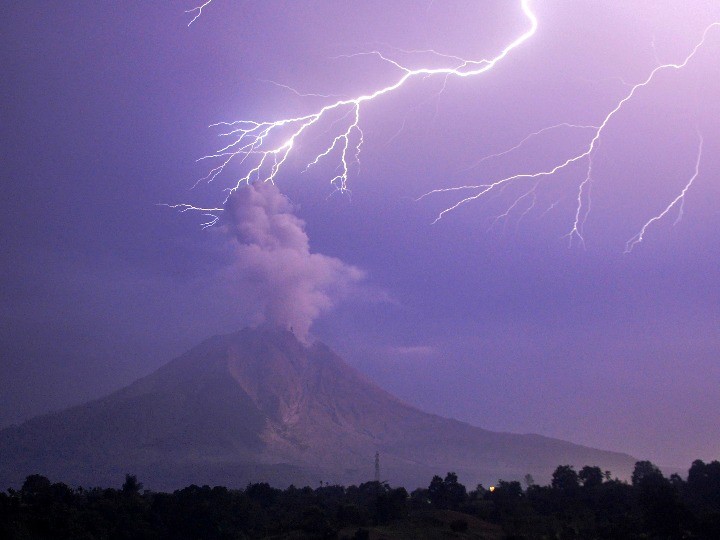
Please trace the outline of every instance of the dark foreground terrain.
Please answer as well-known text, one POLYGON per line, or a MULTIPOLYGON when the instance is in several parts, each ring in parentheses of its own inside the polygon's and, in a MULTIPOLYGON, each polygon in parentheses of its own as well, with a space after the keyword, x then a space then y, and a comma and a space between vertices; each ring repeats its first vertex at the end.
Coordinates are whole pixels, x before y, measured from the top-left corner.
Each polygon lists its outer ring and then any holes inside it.
POLYGON ((193 485, 169 494, 144 490, 135 477, 128 474, 121 489, 73 488, 38 475, 28 476, 19 492, 12 489, 0 496, 0 538, 28 538, 77 539, 114 538, 221 539, 262 538, 490 538, 607 538, 611 539, 668 538, 720 539, 720 461, 708 463, 693 461, 686 481, 676 475, 666 478, 650 461, 637 462, 630 483, 614 479, 598 467, 585 466, 578 472, 570 466, 558 466, 549 486, 536 486, 528 475, 525 488, 517 481, 499 481, 497 485, 467 490, 454 473, 433 477, 428 487, 411 492, 374 481, 351 487, 334 486, 276 489, 265 483, 250 484, 243 490, 193 485))

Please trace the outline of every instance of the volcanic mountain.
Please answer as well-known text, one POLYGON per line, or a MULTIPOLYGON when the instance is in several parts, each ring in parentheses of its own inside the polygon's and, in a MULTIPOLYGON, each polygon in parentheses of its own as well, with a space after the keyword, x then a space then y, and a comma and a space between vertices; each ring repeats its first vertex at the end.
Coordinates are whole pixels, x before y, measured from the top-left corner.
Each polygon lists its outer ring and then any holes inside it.
POLYGON ((408 405, 369 382, 323 344, 304 345, 289 331, 273 328, 259 328, 211 338, 151 374, 106 397, 57 413, 49 414, 0 431, 0 487, 18 486, 28 474, 37 473, 74 485, 117 485, 129 472, 154 489, 173 489, 193 483, 241 487, 250 482, 266 481, 275 485, 317 485, 319 481, 347 484, 373 480, 375 452, 380 452, 382 480, 411 488, 428 485, 432 475, 455 471, 466 485, 522 478, 527 472, 544 483, 559 464, 597 465, 622 477, 628 476, 635 460, 627 455, 593 449, 546 437, 493 432, 424 412, 408 405))

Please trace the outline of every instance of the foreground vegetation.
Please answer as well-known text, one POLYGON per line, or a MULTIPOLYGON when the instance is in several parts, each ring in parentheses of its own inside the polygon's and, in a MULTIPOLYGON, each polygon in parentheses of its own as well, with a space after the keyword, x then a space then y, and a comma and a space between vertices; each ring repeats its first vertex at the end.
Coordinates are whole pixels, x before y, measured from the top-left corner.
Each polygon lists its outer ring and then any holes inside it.
POLYGON ((708 463, 693 461, 686 481, 676 475, 666 478, 650 461, 637 462, 630 484, 613 478, 599 468, 587 466, 576 472, 570 465, 557 467, 550 486, 537 486, 528 474, 524 487, 518 482, 499 481, 497 485, 466 490, 454 473, 434 477, 426 489, 418 489, 409 494, 404 488, 393 488, 384 483, 370 482, 351 487, 334 486, 276 489, 264 483, 251 484, 242 490, 193 485, 170 494, 146 491, 133 475, 128 475, 121 489, 72 488, 39 475, 29 476, 20 490, 0 494, 0 538, 64 538, 83 539, 106 538, 228 539, 249 538, 491 538, 613 538, 687 538, 720 539, 720 461, 708 463))

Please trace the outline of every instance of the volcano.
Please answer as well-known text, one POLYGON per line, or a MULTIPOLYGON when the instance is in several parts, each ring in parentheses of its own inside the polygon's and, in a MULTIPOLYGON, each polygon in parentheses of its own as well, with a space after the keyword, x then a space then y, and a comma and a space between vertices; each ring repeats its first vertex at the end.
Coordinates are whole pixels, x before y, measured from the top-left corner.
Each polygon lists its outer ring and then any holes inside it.
POLYGON ((106 397, 61 412, 45 415, 0 431, 0 487, 18 486, 28 474, 38 473, 72 485, 95 486, 119 485, 126 473, 136 474, 147 487, 159 490, 174 489, 194 483, 243 487, 249 482, 267 482, 277 486, 358 483, 374 479, 375 452, 380 453, 382 481, 411 488, 427 485, 433 475, 453 471, 469 486, 523 478, 527 474, 544 483, 559 464, 595 465, 627 478, 636 460, 629 455, 594 449, 538 435, 492 432, 468 424, 424 412, 404 403, 367 380, 322 343, 302 344, 291 331, 275 328, 247 329, 232 334, 212 337, 146 377, 106 397))

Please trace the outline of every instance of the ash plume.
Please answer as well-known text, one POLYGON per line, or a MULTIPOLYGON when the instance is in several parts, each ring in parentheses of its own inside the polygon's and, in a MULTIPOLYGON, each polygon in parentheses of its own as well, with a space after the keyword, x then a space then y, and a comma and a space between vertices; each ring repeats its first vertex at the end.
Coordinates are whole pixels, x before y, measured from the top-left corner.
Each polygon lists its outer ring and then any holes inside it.
POLYGON ((235 191, 226 202, 227 230, 234 244, 234 260, 232 269, 244 287, 253 288, 260 298, 256 315, 264 322, 292 329, 300 339, 306 340, 311 325, 318 316, 331 308, 351 291, 354 285, 365 277, 363 271, 334 257, 311 252, 304 221, 295 215, 291 203, 274 184, 259 182, 235 191))

